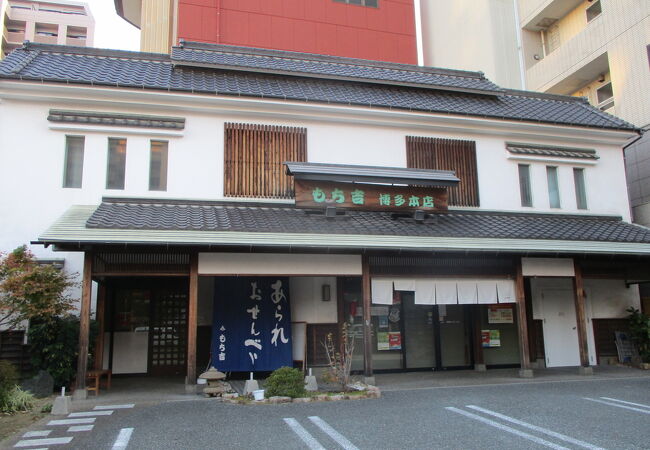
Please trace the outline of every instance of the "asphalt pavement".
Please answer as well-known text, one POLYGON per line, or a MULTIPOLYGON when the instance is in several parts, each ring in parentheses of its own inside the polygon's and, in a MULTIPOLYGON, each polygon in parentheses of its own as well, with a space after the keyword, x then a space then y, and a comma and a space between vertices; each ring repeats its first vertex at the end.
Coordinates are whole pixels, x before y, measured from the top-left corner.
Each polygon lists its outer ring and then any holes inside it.
POLYGON ((237 405, 221 403, 212 399, 197 399, 151 404, 106 405, 97 410, 81 411, 74 416, 51 419, 84 421, 80 423, 49 424, 47 420, 31 428, 30 433, 51 431, 45 435, 32 435, 16 439, 9 448, 27 442, 28 446, 17 448, 86 449, 339 449, 478 449, 569 448, 650 449, 650 376, 602 380, 586 377, 582 380, 546 381, 525 384, 513 383, 464 387, 429 387, 385 392, 381 399, 373 399, 301 404, 263 405, 237 405), (70 427, 83 427, 71 432, 70 427))

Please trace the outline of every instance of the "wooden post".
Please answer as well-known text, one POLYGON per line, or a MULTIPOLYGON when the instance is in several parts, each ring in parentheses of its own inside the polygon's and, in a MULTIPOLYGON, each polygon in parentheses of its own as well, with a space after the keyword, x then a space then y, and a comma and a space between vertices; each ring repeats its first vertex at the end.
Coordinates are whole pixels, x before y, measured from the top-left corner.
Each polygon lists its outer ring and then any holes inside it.
POLYGON ((519 373, 520 377, 529 378, 533 376, 533 373, 530 361, 529 339, 528 332, 524 281, 521 258, 518 259, 516 270, 516 295, 518 336, 520 353, 520 360, 521 368, 519 373))
POLYGON ((105 314, 106 292, 106 287, 104 283, 100 283, 98 287, 96 314, 96 319, 99 325, 99 329, 95 347, 95 358, 94 367, 97 371, 103 369, 104 336, 105 332, 105 314))
POLYGON ((362 289, 363 311, 363 338, 364 347, 363 351, 364 357, 364 375, 367 377, 373 377, 372 357, 371 310, 371 287, 370 276, 369 259, 367 255, 362 255, 362 289))
POLYGON ((576 314, 577 331, 579 348, 580 362, 582 368, 586 368, 590 366, 589 361, 586 321, 585 304, 585 297, 582 273, 581 268, 578 263, 574 260, 574 269, 575 273, 574 280, 574 294, 576 314))
POLYGON ((79 349, 77 368, 75 397, 82 399, 86 397, 86 381, 88 357, 89 339, 90 310, 92 287, 92 263, 93 257, 92 253, 87 251, 84 255, 83 275, 82 284, 82 293, 80 309, 79 349))
POLYGON ((193 253, 190 258, 189 292, 188 299, 188 327, 187 350, 187 368, 186 385, 194 385, 196 382, 196 350, 197 328, 198 289, 198 253, 193 253))

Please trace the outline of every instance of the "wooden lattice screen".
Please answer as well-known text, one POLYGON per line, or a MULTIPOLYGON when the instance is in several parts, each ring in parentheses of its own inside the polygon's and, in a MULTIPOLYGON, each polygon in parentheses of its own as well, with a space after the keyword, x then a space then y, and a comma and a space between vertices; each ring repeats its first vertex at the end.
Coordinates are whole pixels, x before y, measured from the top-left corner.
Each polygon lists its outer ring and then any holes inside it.
POLYGON ((224 195, 232 197, 281 198, 293 198, 294 194, 293 179, 285 174, 284 161, 306 161, 306 128, 243 124, 226 123, 224 137, 224 195))
POLYGON ((439 170, 453 170, 460 181, 459 186, 449 187, 449 205, 460 206, 479 206, 479 199, 475 142, 471 141, 424 137, 406 136, 407 164, 408 168, 417 168, 439 170))

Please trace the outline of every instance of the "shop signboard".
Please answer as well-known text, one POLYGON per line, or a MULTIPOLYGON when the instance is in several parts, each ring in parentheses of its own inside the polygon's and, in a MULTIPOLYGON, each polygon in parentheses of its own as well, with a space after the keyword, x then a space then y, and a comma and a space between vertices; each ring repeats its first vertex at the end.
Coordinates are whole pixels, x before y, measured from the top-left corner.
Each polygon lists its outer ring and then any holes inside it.
POLYGON ((488 307, 488 324, 512 324, 514 321, 513 310, 511 306, 505 305, 493 305, 488 307))
POLYGON ((212 338, 212 366, 223 372, 242 371, 246 372, 271 371, 284 366, 292 367, 291 322, 289 301, 288 278, 276 277, 239 277, 235 278, 220 278, 215 281, 215 290, 212 338))
POLYGON ((420 187, 336 182, 304 180, 295 180, 295 200, 297 208, 325 208, 330 206, 343 209, 350 209, 405 212, 419 210, 430 212, 446 211, 448 204, 448 193, 446 187, 420 187))

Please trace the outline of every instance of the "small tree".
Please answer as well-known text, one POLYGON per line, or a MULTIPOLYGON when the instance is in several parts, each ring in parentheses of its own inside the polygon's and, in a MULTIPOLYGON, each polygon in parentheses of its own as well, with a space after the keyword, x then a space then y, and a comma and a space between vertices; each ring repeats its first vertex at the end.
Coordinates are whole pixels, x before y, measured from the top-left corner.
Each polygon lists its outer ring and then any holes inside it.
POLYGON ((625 310, 631 314, 628 317, 630 328, 631 336, 637 347, 639 355, 644 363, 650 363, 650 317, 645 315, 638 310, 632 307, 625 310))
POLYGON ((8 254, 0 254, 0 326, 10 329, 14 329, 23 321, 36 319, 42 321, 61 316, 71 309, 73 302, 66 292, 75 285, 72 276, 50 265, 39 265, 32 254, 24 245, 17 248, 8 254))
POLYGON ((326 340, 323 344, 326 351, 330 373, 333 379, 340 384, 343 391, 348 391, 348 385, 350 381, 350 375, 354 350, 354 337, 347 322, 342 325, 341 334, 341 341, 340 350, 337 350, 331 333, 328 334, 326 340))

